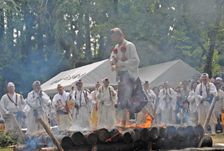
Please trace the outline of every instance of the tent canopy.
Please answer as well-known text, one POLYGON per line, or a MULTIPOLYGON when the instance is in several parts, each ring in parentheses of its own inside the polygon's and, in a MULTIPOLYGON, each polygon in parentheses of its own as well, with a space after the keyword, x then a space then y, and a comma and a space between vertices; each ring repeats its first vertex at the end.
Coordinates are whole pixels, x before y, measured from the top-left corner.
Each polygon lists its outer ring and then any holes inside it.
POLYGON ((56 88, 59 83, 65 87, 65 90, 71 90, 71 87, 75 85, 75 84, 78 80, 82 80, 85 88, 94 87, 96 83, 96 82, 100 82, 103 78, 108 77, 106 78, 110 79, 111 84, 114 85, 116 80, 115 77, 116 77, 115 72, 113 72, 111 71, 111 67, 108 59, 105 60, 97 62, 87 65, 77 68, 72 69, 70 70, 64 71, 58 74, 57 75, 41 85, 42 90, 49 94, 53 94, 57 92, 56 88))
MULTIPOLYGON (((103 78, 107 77, 112 85, 116 85, 116 73, 111 71, 111 67, 108 59, 107 59, 105 60, 104 60, 87 65, 62 72, 58 74, 57 75, 46 82, 42 84, 42 90, 51 95, 55 94, 57 91, 56 89, 58 84, 60 84, 64 86, 66 90, 70 90, 72 86, 76 85, 75 84, 78 80, 82 80, 85 88, 91 88, 95 86, 96 82, 100 82, 103 78)), ((168 81, 170 85, 174 86, 175 85, 179 82, 184 80, 188 80, 195 79, 200 75, 200 72, 199 72, 181 60, 176 60, 159 64, 144 67, 140 68, 139 73, 140 79, 143 81, 149 81, 150 85, 153 86, 157 86, 162 84, 163 82, 168 81)))
POLYGON ((171 86, 174 86, 180 82, 185 80, 189 80, 196 79, 200 76, 200 72, 199 72, 181 60, 173 60, 175 61, 171 61, 163 63, 150 66, 148 66, 140 68, 139 75, 142 81, 149 81, 150 85, 152 86, 156 86, 160 85, 164 82, 168 81, 171 86))

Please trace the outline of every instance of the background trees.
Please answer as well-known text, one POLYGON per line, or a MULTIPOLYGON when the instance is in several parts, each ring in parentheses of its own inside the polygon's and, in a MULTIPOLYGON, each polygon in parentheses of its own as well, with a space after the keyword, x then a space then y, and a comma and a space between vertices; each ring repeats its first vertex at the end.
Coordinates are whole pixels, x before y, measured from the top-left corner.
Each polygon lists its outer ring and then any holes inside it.
POLYGON ((187 0, 189 1, 179 0, 0 0, 0 93, 4 93, 5 84, 9 81, 14 81, 19 91, 25 93, 31 89, 32 81, 37 79, 44 81, 59 72, 63 70, 87 64, 95 61, 104 59, 108 57, 113 45, 110 40, 109 32, 112 27, 119 27, 123 29, 127 38, 136 44, 141 60, 141 66, 158 63, 174 59, 180 58, 199 70, 207 72, 214 76, 220 73, 220 67, 224 65, 224 53, 223 49, 224 43, 224 0, 187 0))

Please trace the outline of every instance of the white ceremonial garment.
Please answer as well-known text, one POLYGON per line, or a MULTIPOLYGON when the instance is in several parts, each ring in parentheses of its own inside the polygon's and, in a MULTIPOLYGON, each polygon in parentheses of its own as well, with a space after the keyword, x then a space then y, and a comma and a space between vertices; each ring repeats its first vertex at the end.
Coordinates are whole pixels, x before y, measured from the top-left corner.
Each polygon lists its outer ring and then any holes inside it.
POLYGON ((148 101, 147 105, 143 108, 141 112, 137 113, 136 122, 137 124, 141 124, 145 122, 146 118, 146 114, 149 114, 151 116, 155 116, 156 103, 156 99, 157 97, 155 93, 154 94, 153 90, 149 89, 148 90, 144 90, 145 93, 147 97, 148 101))
POLYGON ((64 91, 62 95, 58 93, 53 97, 53 104, 56 109, 57 119, 58 126, 59 130, 68 130, 72 125, 72 120, 71 115, 66 109, 66 101, 68 101, 70 93, 64 91))
POLYGON ((171 88, 166 89, 164 88, 160 90, 159 95, 159 108, 161 115, 161 122, 165 124, 175 124, 175 118, 176 114, 175 116, 176 104, 176 96, 177 96, 175 91, 171 88))
POLYGON ((120 60, 122 59, 123 54, 118 45, 115 46, 116 49, 118 49, 117 54, 116 54, 112 51, 110 58, 110 61, 113 62, 113 57, 116 57, 118 60, 117 65, 119 66, 116 71, 118 72, 121 71, 128 71, 129 75, 135 79, 137 79, 139 75, 139 71, 138 69, 140 61, 135 45, 131 42, 124 39, 123 43, 120 45, 125 45, 126 48, 125 57, 128 59, 125 61, 120 60))
POLYGON ((214 109, 214 110, 216 117, 219 117, 222 112, 223 110, 224 112, 224 91, 220 89, 217 91, 218 98, 215 104, 214 109))
POLYGON ((49 106, 51 103, 51 101, 48 95, 44 92, 37 93, 33 91, 31 91, 28 95, 26 101, 26 105, 23 111, 27 113, 27 134, 34 134, 39 131, 41 130, 42 132, 43 128, 39 121, 37 120, 40 118, 47 124, 49 124, 48 120, 49 106))
POLYGON ((116 93, 113 87, 111 86, 108 87, 102 86, 99 88, 98 99, 99 99, 98 112, 98 127, 101 128, 106 128, 110 129, 114 127, 115 123, 116 115, 116 110, 114 106, 115 102, 115 96, 112 95, 116 93))
MULTIPOLYGON (((25 105, 25 100, 24 102, 23 96, 17 93, 15 93, 11 96, 10 94, 6 94, 2 96, 0 103, 1 109, 1 113, 4 114, 13 114, 15 117, 18 123, 21 128, 25 126, 25 117, 20 117, 23 116, 23 109, 25 105)), ((15 129, 14 128, 13 124, 10 126, 11 125, 7 125, 6 129, 11 130, 15 129)))
POLYGON ((197 95, 193 89, 192 91, 190 91, 187 99, 189 103, 189 120, 188 124, 192 126, 196 126, 198 122, 198 119, 197 106, 199 103, 198 104, 197 100, 198 102, 197 95))
POLYGON ((73 121, 74 125, 79 127, 80 128, 89 128, 90 124, 89 125, 90 116, 89 93, 87 91, 83 90, 79 91, 80 90, 75 90, 77 91, 74 91, 72 98, 75 101, 76 107, 73 112, 73 121))
MULTIPOLYGON (((204 123, 206 119, 207 114, 211 105, 206 99, 209 94, 211 94, 215 96, 217 95, 217 90, 214 84, 213 83, 209 83, 206 85, 203 83, 201 83, 197 85, 195 92, 197 96, 197 99, 196 97, 198 104, 197 103, 198 120, 198 124, 204 125, 204 123), (209 92, 206 91, 208 90, 209 92)), ((213 133, 215 133, 215 124, 217 124, 217 120, 213 110, 209 124, 211 126, 212 132, 213 133)))

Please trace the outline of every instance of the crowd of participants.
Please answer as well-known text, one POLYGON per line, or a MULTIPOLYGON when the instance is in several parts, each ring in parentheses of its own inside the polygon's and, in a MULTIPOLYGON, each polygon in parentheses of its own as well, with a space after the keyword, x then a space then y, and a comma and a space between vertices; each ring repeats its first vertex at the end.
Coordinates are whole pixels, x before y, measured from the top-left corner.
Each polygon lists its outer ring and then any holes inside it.
MULTIPOLYGON (((103 79, 102 82, 97 82, 94 89, 84 89, 85 85, 80 79, 69 92, 66 92, 62 84, 57 85, 57 93, 51 99, 46 93, 41 90, 41 85, 40 81, 34 81, 32 86, 33 90, 28 94, 25 100, 21 94, 16 93, 14 83, 9 82, 7 86, 7 93, 1 97, 0 105, 1 117, 4 118, 8 114, 12 114, 21 128, 27 128, 27 133, 32 134, 44 129, 38 121, 39 117, 50 126, 58 126, 59 131, 65 131, 71 129, 77 129, 82 130, 89 129, 106 128, 111 129, 118 125, 125 126, 130 125, 130 120, 136 124, 141 124, 146 122, 148 116, 151 118, 151 125, 174 125, 178 124, 185 125, 191 125, 204 124, 205 120, 213 99, 216 95, 216 102, 209 124, 211 133, 215 133, 218 124, 222 121, 221 117, 224 113, 224 83, 222 78, 218 77, 209 79, 209 75, 204 72, 197 81, 183 81, 175 86, 171 86, 169 82, 165 82, 161 85, 156 87, 151 87, 148 81, 143 81, 143 88, 148 100, 147 104, 139 113, 131 114, 125 109, 117 109, 117 92, 116 87, 111 86, 108 78, 103 79)), ((15 128, 13 123, 7 125, 6 129, 11 130, 15 128)))

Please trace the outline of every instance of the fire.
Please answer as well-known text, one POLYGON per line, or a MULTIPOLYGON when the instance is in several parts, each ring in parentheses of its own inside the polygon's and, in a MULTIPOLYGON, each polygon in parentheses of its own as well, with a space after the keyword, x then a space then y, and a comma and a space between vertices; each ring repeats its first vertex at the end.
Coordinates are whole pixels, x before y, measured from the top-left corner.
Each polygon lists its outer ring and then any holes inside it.
POLYGON ((124 128, 148 128, 152 126, 152 123, 153 119, 150 115, 146 113, 145 116, 145 122, 140 124, 132 123, 129 122, 128 124, 126 121, 126 124, 124 128))

